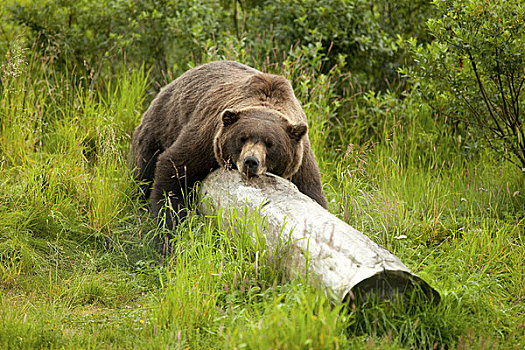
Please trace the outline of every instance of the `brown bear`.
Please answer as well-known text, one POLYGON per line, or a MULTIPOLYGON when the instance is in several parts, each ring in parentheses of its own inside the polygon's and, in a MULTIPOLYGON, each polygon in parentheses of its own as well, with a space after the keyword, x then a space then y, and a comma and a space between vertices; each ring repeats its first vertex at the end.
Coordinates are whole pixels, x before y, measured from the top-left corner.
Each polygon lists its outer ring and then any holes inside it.
POLYGON ((220 61, 210 63, 191 69, 162 89, 145 113, 133 136, 132 149, 136 178, 147 186, 144 190, 145 197, 150 197, 153 213, 171 229, 184 217, 185 203, 183 194, 190 192, 196 182, 203 180, 210 172, 222 166, 235 169, 249 176, 256 176, 266 171, 291 180, 299 189, 326 209, 327 205, 322 189, 319 169, 312 152, 307 134, 307 120, 288 80, 281 76, 262 73, 250 67, 232 61, 220 61))

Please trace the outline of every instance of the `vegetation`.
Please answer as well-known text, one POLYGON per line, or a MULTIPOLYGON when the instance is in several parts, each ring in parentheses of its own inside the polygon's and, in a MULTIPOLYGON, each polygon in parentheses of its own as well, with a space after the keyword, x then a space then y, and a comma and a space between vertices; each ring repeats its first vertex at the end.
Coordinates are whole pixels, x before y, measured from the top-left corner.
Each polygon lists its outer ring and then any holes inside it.
POLYGON ((437 3, 439 17, 428 22, 430 31, 435 38, 431 45, 423 48, 412 41, 412 49, 419 64, 413 66, 414 75, 428 82, 422 84, 424 91, 433 96, 432 100, 450 117, 467 123, 479 138, 484 136, 490 146, 496 150, 496 154, 503 156, 525 170, 525 123, 523 90, 525 89, 525 62, 523 48, 525 44, 525 6, 507 1, 485 2, 474 1, 469 2, 443 1, 437 3))
POLYGON ((523 4, 518 1, 400 1, 330 0, 316 1, 210 1, 29 0, 0 6, 0 348, 76 348, 275 349, 522 348, 525 343, 525 179, 517 150, 523 143, 524 66, 523 61, 523 4), (310 121, 309 136, 320 165, 331 212, 393 251, 403 262, 441 292, 441 304, 406 307, 372 302, 353 310, 335 303, 304 280, 287 281, 280 273, 279 264, 265 256, 263 243, 249 240, 258 219, 240 216, 232 225, 216 226, 218 220, 193 213, 175 233, 172 256, 161 256, 156 248, 163 231, 156 228, 139 196, 127 161, 131 134, 158 88, 190 67, 214 59, 233 59, 289 77, 310 121))

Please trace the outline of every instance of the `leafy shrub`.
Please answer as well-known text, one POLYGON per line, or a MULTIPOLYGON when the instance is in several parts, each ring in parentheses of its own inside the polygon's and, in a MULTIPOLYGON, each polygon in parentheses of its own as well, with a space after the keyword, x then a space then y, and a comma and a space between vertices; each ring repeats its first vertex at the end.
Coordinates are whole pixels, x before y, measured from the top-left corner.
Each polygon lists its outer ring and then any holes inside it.
POLYGON ((403 0, 399 1, 381 0, 371 2, 373 5, 372 10, 382 29, 387 33, 394 38, 398 36, 417 38, 418 42, 430 42, 432 38, 426 27, 426 23, 428 19, 434 17, 435 13, 435 8, 432 4, 432 0, 403 0))
POLYGON ((430 8, 427 0, 420 0, 415 3, 405 1, 397 2, 395 6, 386 1, 370 3, 366 0, 285 1, 281 0, 251 1, 230 1, 192 0, 188 1, 160 0, 129 1, 115 0, 91 1, 87 0, 41 0, 9 6, 9 22, 15 22, 28 30, 29 43, 34 42, 44 55, 52 58, 57 66, 68 71, 84 70, 94 79, 113 77, 125 63, 126 68, 152 68, 151 78, 163 85, 170 78, 164 74, 172 72, 178 75, 191 66, 201 63, 208 54, 207 50, 214 45, 227 46, 233 37, 251 47, 257 61, 263 61, 274 52, 284 53, 297 46, 322 53, 325 57, 322 71, 326 74, 336 64, 347 62, 347 68, 353 73, 354 83, 381 89, 385 89, 385 82, 393 78, 403 56, 395 42, 401 31, 412 29, 408 33, 424 39, 419 30, 430 8))
POLYGON ((435 3, 439 16, 428 21, 428 26, 435 39, 432 43, 426 46, 417 45, 416 41, 411 41, 411 48, 416 64, 410 69, 405 69, 421 87, 424 94, 443 114, 468 124, 478 137, 483 137, 499 157, 507 159, 525 169, 525 95, 523 91, 525 86, 525 54, 523 50, 525 46, 525 5, 518 0, 493 2, 477 0, 466 1, 446 0, 435 3))
POLYGON ((86 71, 92 79, 112 77, 124 67, 129 68, 152 68, 152 79, 159 79, 175 64, 187 62, 197 53, 195 47, 200 47, 216 33, 221 33, 222 14, 220 5, 209 1, 189 1, 157 0, 135 1, 113 0, 92 1, 88 0, 64 0, 60 1, 42 0, 21 4, 16 3, 9 8, 11 19, 28 29, 30 41, 34 42, 45 57, 51 57, 58 68, 69 71, 86 71))
POLYGON ((323 68, 325 73, 345 57, 349 63, 348 69, 354 73, 355 81, 362 84, 366 84, 381 79, 382 70, 378 70, 380 61, 391 58, 394 51, 394 41, 380 27, 368 2, 364 0, 327 0, 317 1, 313 0, 297 1, 272 0, 263 2, 255 11, 251 11, 247 16, 247 29, 248 35, 260 32, 262 28, 271 30, 272 36, 266 45, 286 50, 297 43, 305 47, 322 47, 325 55, 331 53, 328 61, 323 68))

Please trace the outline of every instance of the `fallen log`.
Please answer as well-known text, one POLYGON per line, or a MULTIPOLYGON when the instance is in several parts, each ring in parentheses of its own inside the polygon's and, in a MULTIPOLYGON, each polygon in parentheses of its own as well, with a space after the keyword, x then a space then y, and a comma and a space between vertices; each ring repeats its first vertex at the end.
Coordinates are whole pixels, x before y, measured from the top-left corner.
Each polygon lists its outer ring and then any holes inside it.
POLYGON ((325 290, 328 296, 340 302, 357 303, 369 298, 397 300, 410 298, 416 290, 426 298, 438 303, 439 295, 429 284, 413 273, 393 254, 385 248, 375 243, 366 236, 327 211, 311 199, 297 190, 291 182, 270 174, 249 178, 238 172, 219 169, 208 176, 202 183, 200 209, 203 214, 216 217, 224 223, 238 218, 239 213, 245 212, 249 217, 264 216, 263 230, 269 255, 282 254, 281 267, 287 276, 291 278, 308 276, 308 281, 325 290))

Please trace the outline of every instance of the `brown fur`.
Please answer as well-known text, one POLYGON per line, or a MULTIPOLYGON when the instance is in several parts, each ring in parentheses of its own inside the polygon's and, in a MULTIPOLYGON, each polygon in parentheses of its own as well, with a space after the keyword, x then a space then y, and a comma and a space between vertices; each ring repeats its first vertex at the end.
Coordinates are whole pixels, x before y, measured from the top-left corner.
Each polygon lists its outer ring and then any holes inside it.
MULTIPOLYGON (((257 158, 258 162, 252 173, 257 175, 266 169, 275 174, 292 180, 300 190, 326 208, 326 201, 321 187, 319 170, 311 150, 307 134, 306 117, 288 81, 282 76, 261 73, 253 68, 234 62, 225 61, 206 64, 190 70, 162 89, 145 113, 133 136, 132 147, 136 178, 146 184, 144 191, 146 197, 151 196, 153 214, 166 218, 166 225, 171 228, 178 223, 170 210, 165 210, 166 206, 171 207, 176 214, 184 216, 184 190, 190 191, 196 182, 203 180, 211 171, 221 166, 237 167, 244 164, 243 152, 248 156, 247 144, 256 145, 257 152, 249 155, 257 158)), ((243 167, 240 171, 249 172, 243 167)))

